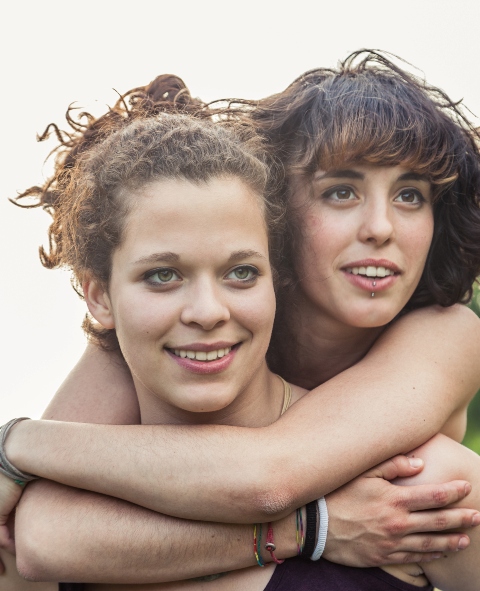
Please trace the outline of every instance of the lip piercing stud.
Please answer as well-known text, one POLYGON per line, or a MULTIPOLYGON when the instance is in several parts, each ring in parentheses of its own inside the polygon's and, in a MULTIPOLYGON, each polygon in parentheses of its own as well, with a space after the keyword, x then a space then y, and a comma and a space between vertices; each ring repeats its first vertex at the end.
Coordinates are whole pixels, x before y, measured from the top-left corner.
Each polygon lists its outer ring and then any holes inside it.
POLYGON ((376 281, 373 281, 372 286, 375 287, 376 285, 376 281))
POLYGON ((374 297, 375 295, 375 294, 373 291, 371 294, 372 299, 374 297))

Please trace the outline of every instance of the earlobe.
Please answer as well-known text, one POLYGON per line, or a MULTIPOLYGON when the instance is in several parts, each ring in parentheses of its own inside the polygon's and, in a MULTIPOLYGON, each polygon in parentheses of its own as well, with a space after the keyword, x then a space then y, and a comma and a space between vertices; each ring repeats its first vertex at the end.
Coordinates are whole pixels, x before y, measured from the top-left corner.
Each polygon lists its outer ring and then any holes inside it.
POLYGON ((109 329, 115 328, 115 323, 110 300, 106 291, 96 280, 87 280, 82 284, 83 293, 89 310, 91 314, 104 328, 109 329))

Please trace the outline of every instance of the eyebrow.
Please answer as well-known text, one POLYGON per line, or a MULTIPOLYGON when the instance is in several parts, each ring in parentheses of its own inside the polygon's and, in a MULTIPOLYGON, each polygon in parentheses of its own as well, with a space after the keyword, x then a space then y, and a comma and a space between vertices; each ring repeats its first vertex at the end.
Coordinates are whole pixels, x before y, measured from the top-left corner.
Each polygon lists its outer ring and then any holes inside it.
POLYGON ((248 258, 260 258, 266 260, 265 256, 258 252, 253 250, 241 250, 235 251, 230 255, 228 262, 236 262, 244 260, 248 258))
POLYGON ((430 179, 424 174, 416 173, 412 171, 403 174, 398 177, 398 181, 419 181, 430 182, 430 179))
MULTIPOLYGON (((178 254, 171 252, 162 252, 142 257, 135 261, 134 265, 155 264, 160 262, 175 263, 180 262, 180 257, 178 254)), ((257 258, 266 259, 266 257, 257 251, 248 249, 244 250, 235 251, 229 256, 228 262, 232 263, 244 260, 248 258, 257 258)))
POLYGON ((180 257, 178 254, 171 252, 162 252, 160 253, 154 253, 150 255, 140 258, 134 262, 135 265, 146 264, 154 264, 159 262, 163 262, 174 263, 179 261, 180 257))
POLYGON ((328 178, 346 178, 363 180, 366 176, 364 174, 358 171, 351 169, 339 169, 335 170, 332 170, 315 177, 314 180, 319 181, 328 178))
MULTIPOLYGON (((314 180, 319 181, 330 178, 345 178, 363 180, 365 179, 365 175, 358 171, 351 169, 339 169, 337 170, 332 170, 323 174, 316 176, 314 180)), ((418 181, 431 182, 427 175, 409 171, 399 176, 397 181, 418 181)))

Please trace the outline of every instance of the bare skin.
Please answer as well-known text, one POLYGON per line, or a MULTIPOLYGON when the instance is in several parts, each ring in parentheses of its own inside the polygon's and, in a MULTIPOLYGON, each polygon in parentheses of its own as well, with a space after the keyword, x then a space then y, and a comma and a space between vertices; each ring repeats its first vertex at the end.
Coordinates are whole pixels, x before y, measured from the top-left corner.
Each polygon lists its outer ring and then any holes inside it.
MULTIPOLYGON (((270 495, 265 499, 266 498, 261 498, 263 496, 261 492, 259 496, 258 494, 258 489, 257 491, 257 495, 254 495, 254 499, 259 497, 260 495, 260 499, 261 503, 260 505, 265 513, 266 514, 275 513, 279 515, 283 514, 282 513, 282 509, 285 513, 289 502, 288 498, 289 492, 290 494, 288 483, 287 484, 287 499, 279 497, 274 494, 272 498, 268 498, 270 495)), ((458 431, 459 427, 458 425, 459 421, 457 420, 451 420, 453 421, 449 424, 448 424, 446 428, 450 430, 452 433, 456 431, 458 431)), ((410 358, 408 363, 406 363, 405 367, 408 368, 408 371, 412 371, 412 363, 410 358)), ((327 438, 328 444, 330 448, 329 453, 332 446, 332 440, 335 441, 335 438, 327 438)), ((412 354, 412 348, 411 343, 408 343, 408 352, 411 356, 412 354)), ((456 414, 456 412, 460 412, 460 410, 457 406, 454 411, 449 415, 452 416, 456 414)), ((364 374, 363 380, 370 379, 370 375, 366 374, 364 374)), ((317 418, 319 417, 321 413, 319 408, 319 411, 317 411, 316 415, 312 415, 317 418)), ((429 356, 424 354, 425 348, 422 351, 424 358, 421 362, 425 362, 425 357, 429 356)), ((326 415, 328 419, 328 403, 327 405, 327 412, 325 413, 325 407, 323 407, 323 413, 327 414, 326 415)), ((438 352, 434 351, 436 359, 438 363, 438 352)), ((383 369, 385 366, 382 364, 378 364, 377 369, 379 367, 383 369)), ((329 401, 327 401, 327 397, 322 397, 322 402, 329 401)), ((318 419, 315 424, 315 426, 318 430, 318 419)), ((329 425, 325 424, 325 430, 327 430, 329 425)), ((39 471, 37 466, 36 473, 41 473, 41 471, 39 471)), ((391 404, 393 400, 389 399, 389 404, 391 404)), ((291 410, 292 414, 295 410, 295 407, 291 410)), ((339 401, 337 397, 336 404, 337 404, 337 406, 339 401)), ((19 465, 20 466, 21 466, 21 462, 20 464, 17 460, 15 460, 19 465)), ((371 411, 371 405, 367 410, 371 411)), ((59 427, 62 428, 58 425, 55 425, 55 428, 59 427)), ((148 445, 146 439, 145 441, 145 445, 148 445)), ((357 441, 356 449, 358 449, 358 443, 357 441)), ((158 507, 149 507, 152 508, 156 508, 158 511, 158 507)), ((21 427, 17 428, 20 432, 21 427)), ((375 350, 376 345, 372 350, 372 351, 375 350)), ((415 377, 418 379, 418 377, 415 373, 415 377)), ((367 418, 364 412, 364 415, 365 419, 367 418)), ((29 469, 25 467, 22 469, 26 469, 28 470, 29 469)), ((418 382, 417 380, 416 384, 418 387, 418 382)), ((341 451, 345 452, 345 448, 341 451)), ((347 362, 352 360, 347 359, 347 362)), ((311 432, 315 431, 311 429, 310 429, 311 432)), ((128 495, 125 498, 129 499, 128 495)), ((322 430, 321 425, 320 426, 320 430, 322 430)), ((325 445, 324 444, 323 449, 325 449, 325 445)), ((306 468, 308 466, 301 466, 306 468)), ((227 484, 229 484, 228 481, 228 477, 227 480, 227 484)), ((162 497, 162 502, 164 502, 164 500, 162 497)), ((458 416, 454 418, 458 419, 458 416)), ((146 437, 149 437, 148 433, 146 437)), ((309 466, 311 472, 311 465, 310 467, 309 466)), ((337 485, 342 483, 341 482, 337 484, 337 485)), ((412 386, 414 388, 417 386, 412 386)), ((306 425, 303 425, 303 429, 304 427, 306 425)), ((138 439, 137 441, 137 446, 138 444, 138 439)), ((138 455, 136 459, 138 460, 138 455)), ((413 354, 414 356, 414 352, 413 350, 413 354)), ((438 405, 438 401, 437 399, 437 403, 438 405)), ((357 415, 357 419, 359 415, 357 415)), ((271 435, 271 431, 269 434, 271 435)), ((108 481, 108 477, 107 475, 107 479, 108 481)), ((158 482, 157 480, 157 484, 158 486, 158 482)), ((314 496, 318 496, 317 494, 314 496)), ((147 506, 151 506, 149 505, 147 504, 147 506)), ((256 509, 258 510, 258 506, 256 509)), ((176 509, 174 509, 175 513, 176 509)), ((405 402, 405 400, 402 401, 405 402)), ((171 511, 171 509, 168 510, 171 511)), ((418 322, 418 317, 417 320, 418 322)), ((347 373, 349 372, 344 372, 347 373)), ((350 394, 351 396, 351 391, 350 394)), ((351 415, 354 416, 356 415, 351 415)), ((315 443, 314 446, 315 448, 315 443)), ((16 456, 11 456, 14 457, 16 456)), ((298 455, 297 458, 299 457, 298 455)), ((231 462, 231 457, 230 460, 231 462)), ((168 469, 167 472, 168 474, 168 469)), ((131 493, 126 493, 129 494, 131 493)), ((162 496, 164 495, 159 495, 162 496)))
MULTIPOLYGON (((434 311, 435 310, 426 310, 415 313, 411 319, 411 327, 415 326, 417 329, 420 322, 424 322, 424 330, 420 334, 427 338, 427 334, 433 340, 427 345, 431 346, 433 342, 439 343, 441 340, 440 336, 443 331, 448 331, 455 327, 457 327, 459 338, 457 343, 458 347, 452 347, 451 352, 449 352, 448 357, 451 361, 453 353, 459 354, 459 363, 465 363, 467 366, 472 360, 467 357, 472 354, 472 346, 466 346, 465 341, 460 334, 462 330, 462 318, 463 320, 464 331, 468 325, 469 330, 471 329, 474 318, 469 311, 463 308, 459 308, 455 309, 434 311), (440 315, 446 325, 439 331, 439 315, 440 315), (434 333, 436 330, 440 332, 434 333), (451 322, 450 326, 447 325, 451 322)), ((419 539, 418 543, 413 541, 413 536, 409 535, 412 522, 411 520, 415 513, 411 513, 408 519, 405 513, 399 523, 398 514, 394 510, 394 509, 398 511, 399 499, 395 493, 401 490, 394 487, 389 487, 393 490, 381 494, 383 499, 388 498, 391 508, 391 519, 382 519, 382 523, 386 530, 391 529, 388 524, 392 524, 391 531, 382 533, 386 537, 391 536, 388 540, 385 541, 385 552, 381 558, 377 556, 373 559, 370 555, 366 561, 366 564, 369 560, 371 564, 380 564, 386 562, 387 560, 391 561, 398 558, 399 562, 405 560, 405 552, 399 550, 407 550, 415 551, 411 554, 411 558, 418 559, 418 553, 415 557, 415 553, 424 548, 425 541, 419 539), (400 546, 396 549, 391 548, 391 537, 394 529, 397 529, 397 535, 402 534, 402 539, 404 533, 409 539, 410 547, 400 546)), ((45 511, 37 512, 37 520, 39 515, 48 516, 48 505, 51 500, 51 510, 54 510, 54 506, 57 506, 61 499, 67 508, 75 506, 79 507, 78 503, 79 501, 78 496, 72 495, 72 498, 69 499, 68 489, 64 489, 62 493, 63 497, 59 495, 58 490, 55 494, 55 503, 52 499, 51 495, 56 486, 59 486, 52 483, 45 483, 46 489, 34 491, 36 490, 34 488, 25 495, 19 513, 19 519, 22 515, 22 513, 28 517, 29 508, 29 504, 34 511, 36 498, 38 502, 43 491, 44 498, 43 503, 44 503, 45 511)), ((71 386, 68 380, 64 385, 63 390, 61 390, 47 412, 50 419, 52 414, 53 413, 57 413, 60 419, 65 420, 71 420, 72 418, 76 418, 81 421, 92 420, 92 417, 87 416, 88 412, 93 413, 92 408, 96 408, 93 404, 90 408, 88 404, 84 405, 80 408, 77 407, 74 411, 78 415, 72 416, 72 411, 68 411, 68 405, 67 401, 69 397, 68 391, 71 386)), ((32 557, 23 567, 25 574, 36 578, 48 576, 48 569, 49 571, 48 561, 43 553, 38 554, 38 549, 28 548, 28 552, 25 552, 24 555, 32 557), (41 570, 40 566, 40 562, 44 565, 41 570), (42 560, 37 560, 40 556, 42 560)), ((76 375, 77 379, 79 375, 89 375, 91 380, 95 373, 95 360, 100 368, 104 369, 107 357, 105 354, 99 352, 91 349, 86 355, 82 363, 94 370, 89 373, 81 372, 79 371, 76 375)), ((98 511, 96 516, 92 518, 91 522, 87 527, 87 522, 84 522, 86 527, 93 534, 90 536, 86 536, 90 539, 96 539, 101 540, 105 538, 105 528, 101 525, 102 523, 101 519, 102 512, 98 511)), ((48 546, 43 546, 48 541, 42 539, 39 544, 39 548, 45 548, 47 553, 51 556, 58 558, 66 547, 60 544, 56 545, 54 541, 48 542, 48 546), (55 548, 51 546, 58 546, 55 548)), ((172 441, 170 437, 165 437, 162 441, 159 446, 160 449, 155 450, 151 448, 152 440, 148 437, 148 449, 151 449, 150 453, 158 458, 158 453, 162 454, 163 445, 172 446, 172 453, 174 447, 179 450, 179 440, 172 441)), ((442 389, 446 384, 446 380, 452 377, 451 373, 446 372, 445 379, 441 379, 436 383, 434 385, 432 392, 432 400, 438 401, 438 397, 441 396, 442 389)), ((405 331, 404 337, 409 342, 409 350, 404 363, 408 363, 411 370, 411 365, 419 356, 415 352, 415 343, 411 341, 405 331)), ((74 448, 80 444, 83 445, 87 442, 93 442, 93 432, 85 436, 81 435, 79 430, 79 440, 71 440, 71 432, 67 440, 72 443, 72 448, 74 448), (79 442, 81 438, 83 443, 79 442)), ((443 487, 442 485, 441 490, 447 492, 448 501, 454 501, 457 494, 459 499, 461 498, 463 490, 462 486, 456 488, 456 490, 443 487)), ((418 428, 424 427, 425 423, 421 417, 412 412, 409 416, 409 421, 405 427, 407 428, 412 425, 412 420, 416 425, 418 422, 418 428)), ((133 420, 133 418, 135 411, 135 405, 130 403, 124 406, 128 409, 122 418, 125 422, 133 420)), ((410 371, 406 372, 406 375, 415 376, 417 377, 423 375, 419 372, 425 370, 426 357, 424 356, 418 366, 418 371, 414 372, 410 371)), ((461 374, 460 370, 458 375, 453 377, 453 379, 458 379, 461 381, 469 375, 467 371, 463 371, 463 370, 468 369, 464 367, 460 369, 464 372, 461 374)), ((401 332, 402 324, 405 324, 409 317, 406 317, 397 324, 397 336, 401 336, 401 332)), ((288 416, 296 410, 309 399, 308 395, 302 402, 297 404, 289 411, 288 416)), ((426 342, 419 342, 417 338, 419 353, 428 349, 426 342)), ((453 549, 459 541, 460 538, 456 538, 454 544, 452 545, 450 540, 448 543, 443 542, 443 548, 449 547, 453 549)), ((401 342, 399 355, 395 357, 397 364, 401 363, 401 351, 405 351, 405 346, 401 342)), ((155 553, 151 560, 152 569, 156 566, 158 569, 158 555, 155 553)), ((437 411, 445 410, 445 405, 433 405, 432 401, 432 412, 437 411)), ((437 356, 434 363, 435 367, 438 367, 440 372, 444 366, 437 356)), ((126 564, 124 560, 123 564, 118 564, 112 565, 112 570, 122 568, 126 569, 126 564)), ((235 441, 230 440, 223 439, 222 445, 225 446, 227 441, 232 442, 232 453, 235 454, 235 441)), ((148 546, 146 543, 143 552, 143 560, 147 562, 148 550, 148 546)), ((265 447, 262 451, 262 453, 265 457, 272 451, 272 447, 265 447)), ((449 385, 448 383, 445 393, 445 401, 449 399, 450 394, 449 385)), ((288 454, 288 446, 285 446, 285 449, 277 452, 273 451, 272 456, 276 453, 283 453, 288 454)), ((320 437, 320 435, 323 431, 323 429, 315 429, 314 433, 316 437, 320 437)), ((197 570, 197 572, 185 574, 185 576, 192 576, 195 574, 204 574, 204 571, 197 570)), ((242 477, 241 482, 237 483, 239 488, 246 486, 246 482, 242 477)), ((415 396, 412 402, 421 404, 424 397, 419 399, 415 396)), ((440 545, 435 545, 435 543, 429 548, 433 550, 441 549, 440 545)), ((128 402, 128 387, 125 387, 123 397, 124 395, 128 402)), ((92 503, 85 503, 89 508, 89 513, 90 515, 93 508, 92 503)), ((332 552, 334 558, 338 558, 338 551, 334 548, 332 552)), ((271 440, 277 445, 284 439, 280 437, 280 440, 276 439, 271 440)), ((18 537, 19 542, 22 538, 22 527, 20 527, 18 537)), ((78 429, 89 429, 88 425, 79 425, 78 429)), ((138 437, 139 433, 137 430, 130 436, 134 438, 138 437)), ((60 432, 58 436, 65 443, 65 437, 60 432)), ((204 461, 208 460, 208 454, 202 455, 202 460, 204 461)), ((432 537, 428 536, 427 546, 432 543, 432 537)), ((84 392, 92 392, 79 385, 80 389, 84 392)), ((112 503, 112 511, 116 501, 110 498, 109 502, 112 503)), ((352 369, 356 371, 363 366, 359 364, 352 369)), ((432 382, 425 380, 424 384, 426 387, 429 383, 432 388, 432 382)), ((377 385, 377 381, 369 384, 375 389, 377 385)), ((122 453, 125 453, 125 449, 129 449, 129 446, 126 442, 122 453)), ((110 445, 112 442, 112 438, 107 435, 106 440, 108 439, 110 445)), ((105 413, 103 418, 104 422, 107 422, 108 418, 105 413)), ((256 438, 262 430, 262 429, 255 431, 256 438)), ((162 460, 161 460, 159 465, 161 465, 168 454, 167 452, 162 460)), ((61 527, 67 522, 63 521, 57 525, 61 527)), ((377 357, 376 362, 372 362, 372 366, 380 362, 377 357)), ((369 375, 369 369, 365 368, 365 375, 369 375)), ((252 514, 250 521, 254 521, 256 516, 252 514)), ((382 391, 375 392, 378 396, 382 396, 382 391)), ((117 406, 115 406, 115 413, 120 413, 117 406)), ((319 483, 312 483, 312 486, 319 487, 319 483)), ((50 425, 53 427, 59 427, 61 430, 61 424, 57 425, 50 425)), ((364 453, 371 450, 371 445, 370 448, 365 448, 364 453)), ((388 330, 383 338, 388 339, 388 330)), ((184 488, 183 484, 179 482, 179 488, 184 488)), ((431 494, 437 496, 439 491, 434 493, 432 490, 431 494)), ((42 530, 41 521, 39 522, 39 530, 42 530)), ((18 432, 20 432, 22 425, 18 425, 18 432)), ((227 462, 224 467, 227 470, 229 463, 227 462)), ((245 564, 237 563, 237 568, 245 564)), ((106 363, 108 368, 110 366, 111 361, 106 363)), ((289 417, 285 416, 282 420, 283 422, 289 417)), ((52 562, 52 568, 54 568, 55 559, 52 562)), ((105 408, 112 408, 112 406, 105 405, 105 408)), ((376 508, 368 513, 375 513, 376 508)), ((142 473, 142 478, 145 479, 145 473, 142 473)), ((79 568, 80 565, 76 564, 74 568, 79 568)), ((84 466, 79 469, 84 471, 85 467, 84 466)), ((337 462, 335 462, 333 466, 337 467, 337 462)), ((115 532, 115 536, 120 534, 119 532, 115 532)), ((332 396, 331 400, 334 404, 334 399, 332 396)), ((61 467, 55 462, 57 468, 61 467)), ((250 505, 249 510, 252 511, 252 506, 250 505)), ((62 535, 60 530, 60 539, 62 539, 62 535)), ((367 356, 364 361, 368 361, 368 356, 367 356)), ((371 388, 369 388, 370 395, 372 392, 371 388)), ((216 500, 221 502, 221 497, 216 500)), ((29 521, 26 517, 25 524, 29 521)), ((391 396, 391 390, 389 390, 389 396, 391 396)), ((311 465, 308 472, 311 473, 311 465)), ((364 442, 363 438, 358 441, 364 442)), ((343 544, 344 548, 349 545, 343 544)), ((116 433, 115 438, 120 434, 116 433)), ((47 531, 49 530, 44 528, 43 531, 47 531)), ((454 363, 453 367, 458 367, 454 363)), ((470 364, 470 368, 475 366, 470 364)), ((379 381, 381 381, 381 376, 379 376, 379 381)), ((188 430, 184 430, 186 435, 188 430)), ((197 438, 192 437, 192 441, 197 438)), ((82 457, 87 457, 83 454, 82 452, 82 457)), ((151 475, 151 470, 147 473, 151 475)), ((25 531, 27 531, 28 527, 25 527, 25 531)), ((29 537, 24 539, 31 539, 30 535, 29 537)), ((211 552, 216 552, 213 548, 211 552)), ((349 554, 349 552, 344 552, 344 554, 349 554)), ((179 568, 184 568, 184 566, 179 566, 179 568)), ((138 577, 138 569, 136 569, 137 575, 138 577)), ((101 572, 105 574, 105 569, 101 572)), ((443 501, 447 502, 446 497, 443 501)), ((402 449, 398 451, 407 451, 402 449)), ((44 458, 47 455, 42 454, 44 458)), ((132 509, 132 515, 135 513, 132 509)), ((219 541, 219 547, 222 545, 219 541)), ((385 405, 384 410, 388 407, 385 405)), ((399 417, 395 417, 397 421, 399 417)), ((28 426, 26 422, 24 426, 28 426)), ((351 428, 355 428, 354 424, 351 428)), ((86 449, 84 453, 88 453, 86 449)), ((153 464, 157 465, 157 461, 153 464)), ((84 512, 82 516, 86 516, 84 512)), ((430 525, 428 529, 432 529, 430 525)), ((114 536, 112 531, 112 533, 112 539, 114 536)), ((179 559, 179 563, 183 562, 179 559)), ((94 398, 93 393, 91 398, 94 398)), ((114 419, 109 419, 113 422, 114 419)), ((239 456, 239 461, 242 459, 239 456)), ((90 465, 93 469, 93 464, 90 465)), ((385 500, 382 501, 385 505, 385 500)), ((250 550, 247 551, 250 555, 250 550)), ((83 566, 86 564, 83 561, 83 566)), ((116 570, 117 574, 120 571, 116 570)), ((374 349, 371 354, 375 352, 374 349)), ((472 376, 472 383, 474 379, 472 376)), ((360 383, 362 383, 361 378, 360 379, 360 383)), ((418 521, 416 525, 418 528, 418 521)), ((58 568, 58 561, 56 565, 58 568)), ((208 436, 211 437, 212 433, 208 436)), ((123 561, 119 560, 119 563, 123 561)), ((71 553, 73 556, 74 552, 71 553)), ((230 468, 234 465, 232 464, 230 468)), ((159 472, 159 477, 161 476, 159 472)), ((47 537, 52 538, 52 536, 47 537)), ((251 561, 251 556, 249 558, 251 561)), ((91 564, 89 568, 91 569, 91 564)))

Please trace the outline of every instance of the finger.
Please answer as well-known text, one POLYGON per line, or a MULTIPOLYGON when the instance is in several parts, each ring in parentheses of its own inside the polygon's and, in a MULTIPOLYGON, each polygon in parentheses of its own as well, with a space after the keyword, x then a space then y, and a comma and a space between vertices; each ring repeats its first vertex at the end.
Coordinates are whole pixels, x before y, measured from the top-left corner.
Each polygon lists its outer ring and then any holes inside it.
POLYGON ((399 564, 418 563, 422 562, 424 563, 431 562, 442 557, 444 553, 440 552, 425 553, 403 552, 397 552, 388 556, 388 560, 384 564, 399 564))
POLYGON ((374 467, 371 471, 367 472, 367 476, 382 478, 386 480, 392 480, 398 478, 405 478, 416 475, 423 470, 424 464, 420 458, 409 458, 404 455, 397 455, 374 467))
POLYGON ((480 513, 475 510, 463 508, 448 508, 444 510, 424 511, 415 512, 410 514, 408 521, 404 530, 404 534, 412 534, 422 532, 441 532, 446 530, 463 529, 468 529, 480 525, 480 513))
POLYGON ((463 499, 471 492, 472 488, 468 482, 459 480, 441 484, 429 485, 401 486, 397 491, 400 496, 398 503, 406 507, 411 511, 417 511, 444 507, 463 499))
POLYGON ((421 557, 422 561, 429 560, 432 553, 440 553, 440 554, 457 552, 466 548, 470 545, 470 538, 466 535, 462 533, 451 533, 447 534, 417 534, 404 537, 398 547, 397 553, 414 554, 421 557))
POLYGON ((13 540, 7 527, 2 525, 0 528, 0 548, 5 550, 11 554, 15 555, 15 545, 13 540))

